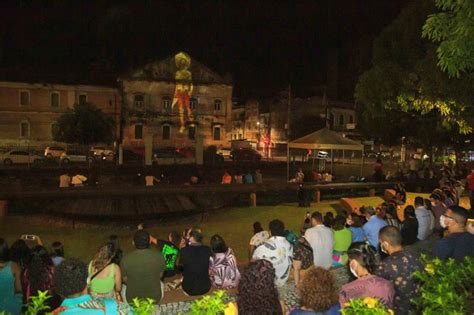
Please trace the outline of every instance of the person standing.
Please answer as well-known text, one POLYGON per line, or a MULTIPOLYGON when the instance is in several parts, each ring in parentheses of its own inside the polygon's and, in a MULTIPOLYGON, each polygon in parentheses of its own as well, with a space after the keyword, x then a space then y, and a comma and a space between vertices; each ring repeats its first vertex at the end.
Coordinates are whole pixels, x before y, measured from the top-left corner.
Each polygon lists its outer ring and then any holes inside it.
POLYGON ((329 269, 332 265, 332 258, 334 242, 334 238, 332 230, 323 224, 323 218, 321 212, 316 211, 311 214, 311 221, 312 227, 306 230, 304 237, 308 242, 313 250, 313 255, 314 265, 325 269, 329 269))
POLYGON ((390 256, 383 260, 375 272, 376 275, 392 282, 395 290, 395 295, 393 304, 396 314, 407 314, 414 309, 410 300, 419 296, 419 287, 412 275, 415 271, 422 270, 422 265, 419 259, 409 253, 404 251, 402 245, 402 235, 398 229, 392 226, 386 226, 380 230, 379 237, 381 250, 390 256))
POLYGON ((160 281, 165 270, 165 260, 162 254, 156 250, 150 248, 150 234, 144 230, 139 230, 134 234, 133 241, 135 250, 125 255, 122 260, 121 264, 123 281, 126 285, 126 299, 130 304, 134 298, 152 298, 157 303, 163 298, 163 283, 160 281))

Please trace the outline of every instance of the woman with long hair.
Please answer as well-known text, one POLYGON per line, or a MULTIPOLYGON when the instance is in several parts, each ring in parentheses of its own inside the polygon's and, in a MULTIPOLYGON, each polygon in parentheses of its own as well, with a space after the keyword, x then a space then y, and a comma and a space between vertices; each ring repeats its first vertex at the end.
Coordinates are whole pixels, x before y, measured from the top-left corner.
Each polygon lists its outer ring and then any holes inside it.
POLYGON ((110 242, 105 245, 100 247, 90 263, 88 268, 90 283, 90 293, 93 297, 108 298, 114 299, 120 296, 120 292, 122 287, 122 279, 120 267, 112 261, 116 254, 116 249, 110 242))
POLYGON ((405 219, 402 226, 401 231, 402 241, 402 245, 411 245, 415 243, 419 239, 417 239, 419 223, 416 217, 415 210, 414 206, 409 205, 404 208, 404 215, 405 219))
POLYGON ((322 268, 312 266, 306 273, 301 283, 298 287, 298 289, 301 301, 301 307, 290 312, 290 315, 312 315, 316 314, 335 315, 339 315, 340 306, 338 300, 338 296, 337 289, 334 277, 329 271, 322 268))
POLYGON ((347 284, 343 285, 340 292, 339 299, 340 305, 344 308, 345 303, 354 298, 361 298, 372 297, 377 298, 387 307, 392 307, 395 292, 392 283, 389 281, 373 274, 378 266, 380 259, 375 249, 370 245, 364 242, 358 242, 351 245, 348 251, 349 263, 349 267, 351 272, 357 279, 347 284))
POLYGON ((20 314, 22 302, 21 273, 21 268, 14 262, 10 261, 9 249, 6 241, 2 238, 0 238, 0 312, 11 313, 9 314, 15 315, 20 314))
POLYGON ((31 250, 23 239, 18 239, 11 245, 10 250, 10 257, 11 261, 17 263, 19 267, 23 270, 24 270, 30 259, 31 254, 31 250))
POLYGON ((62 243, 58 241, 56 241, 52 243, 51 248, 52 246, 51 256, 53 263, 55 267, 59 265, 64 259, 64 248, 62 243))
POLYGON ((276 315, 285 313, 285 305, 279 298, 279 294, 274 282, 275 278, 275 270, 271 262, 262 259, 260 260, 252 261, 244 271, 238 286, 238 292, 236 302, 229 305, 229 309, 234 311, 229 311, 230 314, 251 315, 276 315))
POLYGON ((240 273, 237 266, 237 262, 234 253, 231 248, 227 247, 225 242, 220 235, 212 235, 210 242, 212 254, 209 265, 209 273, 211 281, 213 287, 220 289, 229 289, 237 287, 240 279, 240 273))
POLYGON ((24 271, 23 278, 24 304, 27 304, 33 296, 37 296, 39 291, 46 291, 53 297, 45 301, 52 311, 60 305, 60 298, 54 294, 53 285, 54 264, 46 248, 40 245, 36 245, 31 251, 31 258, 24 271))
POLYGON ((113 234, 115 235, 110 235, 109 238, 108 243, 112 245, 114 252, 115 250, 115 255, 112 259, 112 262, 116 264, 116 265, 120 265, 121 260, 123 257, 123 252, 120 246, 119 240, 117 235, 113 234))

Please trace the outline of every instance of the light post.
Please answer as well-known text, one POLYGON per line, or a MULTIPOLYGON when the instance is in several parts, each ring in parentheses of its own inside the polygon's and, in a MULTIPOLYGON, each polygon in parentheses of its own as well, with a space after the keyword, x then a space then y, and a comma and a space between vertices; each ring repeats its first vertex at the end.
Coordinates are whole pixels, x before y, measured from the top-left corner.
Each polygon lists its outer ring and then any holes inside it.
POLYGON ((257 150, 260 150, 260 121, 257 121, 257 150))

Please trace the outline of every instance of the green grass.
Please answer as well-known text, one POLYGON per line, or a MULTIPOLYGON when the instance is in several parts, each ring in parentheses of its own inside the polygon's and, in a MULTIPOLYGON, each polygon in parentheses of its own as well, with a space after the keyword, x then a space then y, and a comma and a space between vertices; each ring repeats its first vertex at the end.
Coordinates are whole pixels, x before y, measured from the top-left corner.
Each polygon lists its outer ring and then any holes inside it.
MULTIPOLYGON (((274 206, 261 206, 254 208, 247 207, 223 209, 217 210, 206 215, 202 221, 201 215, 181 218, 177 220, 152 223, 147 230, 153 235, 160 238, 166 238, 169 232, 175 230, 180 232, 191 226, 200 226, 203 230, 205 244, 209 244, 210 237, 214 234, 220 234, 235 252, 239 261, 247 260, 247 254, 248 242, 253 233, 252 226, 253 222, 260 221, 265 228, 272 219, 279 219, 283 221, 287 229, 297 232, 299 231, 306 211, 312 212, 319 209, 323 214, 329 211, 336 213, 340 210, 339 201, 325 201, 318 204, 314 204, 309 208, 300 208, 293 204, 285 204, 274 206)), ((10 244, 22 234, 34 234, 40 236, 45 246, 49 248, 53 241, 61 241, 64 245, 67 257, 77 257, 86 261, 90 260, 98 247, 106 241, 109 235, 118 234, 121 245, 125 252, 132 250, 132 236, 135 228, 125 227, 126 222, 119 226, 104 225, 100 226, 78 225, 73 229, 71 223, 62 221, 58 219, 32 218, 25 216, 8 216, 0 221, 0 237, 5 237, 10 244)), ((356 198, 359 205, 379 205, 383 200, 378 197, 365 197, 363 198, 356 198)), ((414 195, 409 193, 408 199, 413 201, 414 195)))

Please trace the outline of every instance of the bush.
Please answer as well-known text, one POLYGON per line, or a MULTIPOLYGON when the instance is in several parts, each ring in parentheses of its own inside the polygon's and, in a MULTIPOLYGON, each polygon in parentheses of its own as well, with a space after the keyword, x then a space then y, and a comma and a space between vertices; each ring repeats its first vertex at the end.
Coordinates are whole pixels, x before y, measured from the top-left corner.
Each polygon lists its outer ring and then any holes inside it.
POLYGON ((349 301, 341 311, 341 315, 392 315, 395 313, 391 309, 387 309, 377 298, 368 297, 363 299, 353 299, 349 301))
POLYGON ((226 300, 229 300, 227 295, 224 291, 220 290, 215 292, 213 296, 205 296, 202 298, 194 301, 192 305, 190 315, 210 315, 223 314, 226 306, 226 300))
POLYGON ((474 282, 474 258, 466 257, 464 264, 456 263, 453 259, 443 260, 438 259, 428 260, 423 254, 421 260, 425 266, 424 270, 415 272, 413 276, 421 282, 420 291, 420 297, 411 301, 421 310, 421 313, 426 315, 430 314, 445 315, 466 314, 467 312, 470 289, 474 282))

